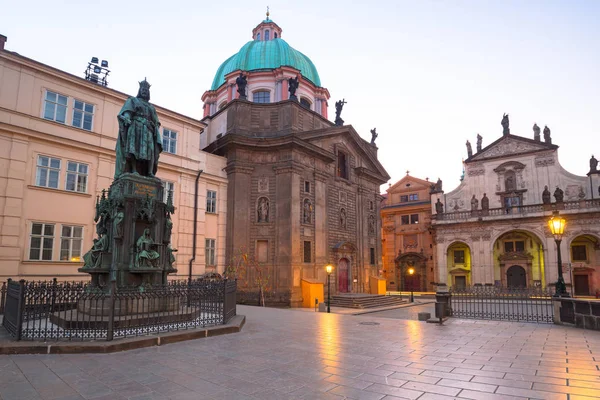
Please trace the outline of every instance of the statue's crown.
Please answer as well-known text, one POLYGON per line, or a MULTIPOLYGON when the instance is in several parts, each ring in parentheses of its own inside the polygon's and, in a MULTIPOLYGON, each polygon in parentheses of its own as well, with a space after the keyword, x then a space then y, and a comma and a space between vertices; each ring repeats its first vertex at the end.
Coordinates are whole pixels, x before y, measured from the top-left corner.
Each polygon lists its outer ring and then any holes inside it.
POLYGON ((149 89, 151 86, 147 80, 146 81, 146 77, 143 81, 139 82, 140 89, 141 88, 143 87, 149 89))

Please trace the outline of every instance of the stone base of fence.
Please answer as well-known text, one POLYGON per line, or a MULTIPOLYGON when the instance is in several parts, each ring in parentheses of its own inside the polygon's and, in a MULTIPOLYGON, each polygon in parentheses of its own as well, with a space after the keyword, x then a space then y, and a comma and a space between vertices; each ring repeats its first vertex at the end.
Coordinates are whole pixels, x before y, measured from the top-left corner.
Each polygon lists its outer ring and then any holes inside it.
POLYGON ((555 323, 565 325, 572 325, 579 328, 594 330, 600 330, 600 301, 566 298, 561 298, 554 301, 555 310, 557 307, 559 312, 555 312, 555 323))

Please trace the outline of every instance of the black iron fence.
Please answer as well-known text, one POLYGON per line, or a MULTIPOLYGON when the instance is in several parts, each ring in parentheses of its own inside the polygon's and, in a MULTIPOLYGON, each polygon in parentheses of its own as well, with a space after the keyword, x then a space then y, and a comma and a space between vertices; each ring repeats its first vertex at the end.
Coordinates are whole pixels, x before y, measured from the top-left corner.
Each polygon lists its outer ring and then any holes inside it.
POLYGON ((547 323, 553 323, 553 305, 552 296, 555 290, 540 288, 506 288, 491 286, 476 286, 472 287, 450 289, 449 308, 450 316, 462 318, 528 322, 547 323))
POLYGON ((171 281, 165 285, 155 285, 147 287, 112 287, 102 290, 90 286, 89 282, 59 282, 55 281, 38 282, 14 281, 8 280, 7 285, 3 325, 16 340, 107 340, 225 324, 236 314, 236 290, 237 284, 235 280, 219 280, 171 281))

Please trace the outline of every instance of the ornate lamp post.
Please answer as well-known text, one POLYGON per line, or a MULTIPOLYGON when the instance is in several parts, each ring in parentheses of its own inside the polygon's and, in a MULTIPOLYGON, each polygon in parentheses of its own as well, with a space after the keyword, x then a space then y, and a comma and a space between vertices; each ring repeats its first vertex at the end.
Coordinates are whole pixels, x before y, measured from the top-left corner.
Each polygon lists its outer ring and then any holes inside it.
POLYGON ((566 290, 566 285, 563 276, 561 253, 560 246, 565 229, 566 223, 566 219, 560 216, 558 211, 554 211, 553 215, 548 222, 549 227, 551 232, 554 236, 555 241, 557 248, 558 275, 558 279, 555 285, 556 289, 555 297, 570 297, 566 290))
POLYGON ((327 313, 330 313, 330 280, 331 274, 333 270, 333 266, 330 264, 329 264, 325 266, 325 267, 327 274, 327 283, 328 287, 327 302, 327 313))
MULTIPOLYGON (((410 301, 411 303, 414 302, 414 297, 413 290, 414 288, 413 281, 411 278, 411 288, 410 301)), ((414 275, 415 271, 413 267, 411 267, 408 269, 408 273, 411 277, 414 275)))

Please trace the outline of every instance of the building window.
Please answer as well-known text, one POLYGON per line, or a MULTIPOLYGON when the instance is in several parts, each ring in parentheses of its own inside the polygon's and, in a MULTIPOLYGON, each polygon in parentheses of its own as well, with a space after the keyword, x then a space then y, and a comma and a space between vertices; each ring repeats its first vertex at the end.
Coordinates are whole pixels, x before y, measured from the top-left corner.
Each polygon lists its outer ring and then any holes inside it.
POLYGON ((375 265, 376 264, 375 249, 376 248, 370 248, 370 263, 371 265, 375 265))
POLYGON ((347 158, 346 154, 340 151, 339 153, 338 151, 337 162, 337 176, 346 179, 348 179, 347 158))
POLYGON ((409 194, 408 197, 408 201, 418 201, 418 194, 409 194))
POLYGON ((311 191, 311 187, 309 186, 311 186, 309 181, 305 181, 304 184, 304 192, 306 193, 310 193, 311 191))
POLYGON ((66 120, 67 102, 68 97, 53 92, 47 91, 46 93, 44 109, 44 118, 50 120, 65 124, 66 120))
POLYGON ((587 261, 587 256, 586 245, 573 245, 571 246, 572 254, 572 260, 581 262, 583 261, 587 261))
POLYGON ((51 188, 58 189, 59 185, 59 181, 60 167, 61 161, 60 159, 43 156, 39 155, 37 163, 36 180, 36 185, 38 186, 51 188))
POLYGON ((400 198, 400 202, 408 202, 408 195, 401 195, 400 198))
POLYGON ((524 252, 525 250, 525 242, 523 241, 507 241, 505 242, 504 243, 504 249, 506 253, 519 252, 524 252))
POLYGON ((270 103, 270 91, 266 91, 263 90, 259 91, 255 91, 253 94, 253 102, 260 103, 270 103))
POLYGON ((304 241, 304 245, 303 260, 304 263, 308 263, 312 262, 311 259, 311 242, 309 241, 304 241))
POLYGON ((270 32, 269 30, 265 30, 264 38, 266 42, 267 41, 270 40, 270 32))
POLYGON ((419 222, 419 214, 411 214, 410 217, 410 223, 413 224, 418 224, 419 222))
POLYGON ((227 101, 223 101, 219 106, 218 109, 220 110, 224 108, 227 104, 227 101))
POLYGON ((300 105, 310 110, 311 108, 311 103, 306 98, 302 97, 300 100, 300 105))
POLYGON ((72 126, 73 126, 90 131, 92 130, 92 126, 94 109, 94 105, 83 102, 84 101, 74 100, 73 109, 73 113, 72 126))
POLYGON ((369 210, 372 211, 374 210, 374 203, 373 201, 369 201, 369 210))
POLYGON ((167 129, 163 129, 163 151, 174 154, 176 154, 177 146, 177 132, 167 129))
POLYGON ((73 191, 82 193, 86 193, 87 189, 88 165, 86 164, 68 161, 67 165, 66 184, 65 189, 69 191, 73 191))
POLYGON ((169 193, 171 193, 173 203, 174 201, 174 183, 169 181, 163 181, 164 188, 163 201, 165 203, 167 203, 167 201, 169 193))
POLYGON ((79 226, 73 226, 63 225, 62 228, 61 242, 60 261, 68 261, 77 262, 81 261, 81 256, 83 236, 83 227, 79 226))
POLYGON ((277 32, 274 32, 274 38, 277 39, 278 37, 278 36, 277 32))
POLYGON ((454 250, 453 253, 454 260, 454 264, 464 264, 465 262, 465 251, 463 250, 454 250))
POLYGON ((209 213, 216 213, 216 195, 217 195, 216 191, 208 190, 207 191, 207 195, 206 212, 209 213))
POLYGON ((410 224, 410 219, 409 215, 402 215, 401 218, 401 223, 402 225, 406 225, 410 224))
POLYGON ((29 260, 43 260, 47 261, 52 260, 53 243, 54 235, 54 224, 33 223, 31 227, 30 247, 29 260))
POLYGON ((215 245, 215 239, 205 239, 205 262, 206 266, 214 266, 216 265, 215 260, 215 254, 216 250, 215 245))
POLYGON ((265 263, 268 262, 268 241, 266 240, 257 240, 257 261, 261 263, 265 263))
POLYGON ((261 39, 261 34, 259 33, 257 33, 257 40, 260 41, 261 39))

